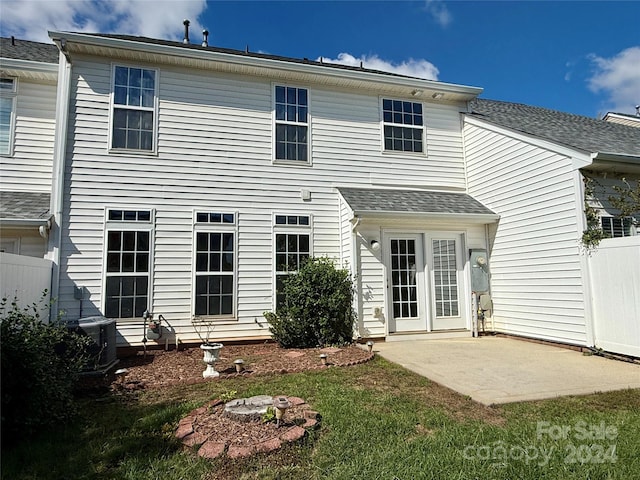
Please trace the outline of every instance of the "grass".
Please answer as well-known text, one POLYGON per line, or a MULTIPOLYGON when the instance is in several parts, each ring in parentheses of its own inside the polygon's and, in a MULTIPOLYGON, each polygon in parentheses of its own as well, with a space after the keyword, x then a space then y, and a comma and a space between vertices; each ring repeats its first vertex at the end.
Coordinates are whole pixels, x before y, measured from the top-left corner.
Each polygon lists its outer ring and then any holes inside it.
POLYGON ((237 379, 81 400, 78 420, 53 432, 47 432, 2 453, 2 479, 238 479, 242 480, 291 479, 506 479, 640 479, 640 389, 506 405, 492 408, 483 406, 378 357, 370 363, 361 366, 278 376, 237 379), (302 397, 323 415, 322 427, 301 445, 289 445, 274 454, 239 461, 224 460, 207 461, 183 450, 172 434, 181 416, 206 401, 235 390, 239 396, 288 394, 302 397))

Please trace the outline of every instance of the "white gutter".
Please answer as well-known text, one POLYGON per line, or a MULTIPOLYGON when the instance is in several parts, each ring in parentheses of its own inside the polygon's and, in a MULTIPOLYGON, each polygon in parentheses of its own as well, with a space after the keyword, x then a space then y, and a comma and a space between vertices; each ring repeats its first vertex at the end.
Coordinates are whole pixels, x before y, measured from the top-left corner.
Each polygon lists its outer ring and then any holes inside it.
MULTIPOLYGON (((51 286, 51 298, 56 300, 59 296, 59 290, 63 216, 64 180, 69 110, 71 91, 71 82, 72 66, 64 52, 61 51, 59 59, 57 93, 54 148, 52 176, 52 188, 50 208, 54 221, 49 237, 47 258, 53 262, 51 286)), ((57 318, 59 308, 58 303, 54 302, 51 307, 51 318, 57 318)))
POLYGON ((0 218, 0 226, 5 227, 32 227, 47 226, 51 225, 51 220, 52 216, 48 216, 48 217, 40 219, 26 218, 0 218))
POLYGON ((39 73, 58 74, 58 63, 49 63, 26 60, 3 58, 0 61, 0 67, 4 69, 12 69, 25 71, 39 73))
POLYGON ((496 214, 473 214, 445 212, 440 213, 426 212, 412 212, 402 211, 396 212, 386 211, 382 212, 378 211, 367 211, 362 210, 358 211, 354 211, 354 215, 363 219, 413 219, 443 221, 463 221, 469 223, 483 224, 496 222, 500 219, 500 215, 496 214))
POLYGON ((466 96, 471 99, 482 93, 483 88, 446 83, 430 80, 389 75, 367 71, 358 71, 335 68, 325 68, 334 64, 328 63, 324 65, 306 64, 301 61, 267 58, 205 50, 111 38, 67 32, 49 31, 49 36, 57 43, 63 39, 67 42, 75 42, 99 47, 121 49, 136 51, 159 55, 167 55, 212 62, 217 62, 246 67, 251 67, 314 75, 320 77, 328 77, 356 81, 366 81, 409 88, 434 90, 466 96))

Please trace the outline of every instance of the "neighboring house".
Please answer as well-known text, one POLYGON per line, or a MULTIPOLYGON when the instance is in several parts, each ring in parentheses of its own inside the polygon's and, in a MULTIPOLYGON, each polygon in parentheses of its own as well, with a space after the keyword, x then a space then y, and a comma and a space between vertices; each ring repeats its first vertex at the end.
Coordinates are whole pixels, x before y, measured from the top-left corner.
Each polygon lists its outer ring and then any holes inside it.
POLYGON ((619 123, 625 125, 632 126, 638 128, 640 127, 640 105, 635 108, 639 112, 635 115, 631 115, 627 114, 610 112, 606 114, 602 119, 609 122, 619 123))
POLYGON ((1 37, 0 42, 0 251, 43 258, 47 251, 46 238, 51 219, 50 202, 52 183, 52 169, 55 126, 56 84, 58 69, 58 49, 53 45, 1 37))
POLYGON ((603 241, 601 246, 629 244, 627 261, 609 283, 601 275, 591 278, 590 263, 596 259, 580 248, 579 240, 585 228, 585 179, 591 179, 594 193, 587 201, 599 211, 603 229, 612 237, 629 237, 637 234, 639 215, 634 218, 619 218, 607 198, 616 193, 612 186, 635 185, 640 177, 640 130, 633 127, 520 104, 477 99, 470 103, 470 112, 464 116, 464 137, 469 194, 500 215, 499 227, 491 229, 491 291, 494 305, 493 328, 498 331, 578 345, 608 345, 620 352, 640 355, 640 271, 639 266, 640 236, 620 243, 618 238, 603 241), (603 338, 617 332, 625 346, 612 346, 603 338), (604 291, 610 296, 603 306, 597 305, 604 291), (614 326, 614 319, 624 323, 614 326))
MULTIPOLYGON (((511 103, 478 100, 481 89, 326 63, 131 36, 49 32, 60 51, 51 210, 54 219, 46 255, 55 262, 52 290, 66 319, 102 314, 117 320, 119 345, 139 345, 143 339, 142 316, 146 309, 165 319, 162 341, 198 341, 193 321, 214 324, 213 337, 220 341, 269 338, 270 334, 262 312, 277 308, 281 281, 309 257, 326 255, 352 271, 356 285, 357 335, 388 340, 472 335, 477 294, 490 291, 494 302, 487 321, 496 331, 586 346, 595 346, 588 288, 588 259, 578 243, 584 227, 583 176, 592 176, 607 188, 638 173, 640 129, 511 103)), ((611 212, 611 236, 637 234, 635 227, 611 212)), ((593 204, 609 210, 604 192, 593 204)))

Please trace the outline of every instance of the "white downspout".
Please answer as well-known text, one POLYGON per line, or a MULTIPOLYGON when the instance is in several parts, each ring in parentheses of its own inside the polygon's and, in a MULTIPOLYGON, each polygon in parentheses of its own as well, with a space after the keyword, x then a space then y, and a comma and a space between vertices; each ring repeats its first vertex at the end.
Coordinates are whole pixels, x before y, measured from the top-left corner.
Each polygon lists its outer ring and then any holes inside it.
POLYGON ((72 66, 67 54, 63 51, 64 47, 59 41, 58 45, 61 50, 59 57, 56 109, 55 131, 50 210, 53 215, 53 225, 49 236, 47 257, 53 262, 51 285, 51 298, 56 300, 51 306, 51 319, 58 318, 59 307, 60 271, 63 218, 64 182, 67 139, 72 66))
POLYGON ((353 274, 356 281, 356 309, 358 328, 357 336, 362 337, 364 332, 363 305, 362 296, 362 277, 360 269, 360 249, 358 245, 358 239, 357 228, 361 221, 360 217, 356 216, 350 221, 353 223, 351 239, 351 247, 353 263, 353 274))

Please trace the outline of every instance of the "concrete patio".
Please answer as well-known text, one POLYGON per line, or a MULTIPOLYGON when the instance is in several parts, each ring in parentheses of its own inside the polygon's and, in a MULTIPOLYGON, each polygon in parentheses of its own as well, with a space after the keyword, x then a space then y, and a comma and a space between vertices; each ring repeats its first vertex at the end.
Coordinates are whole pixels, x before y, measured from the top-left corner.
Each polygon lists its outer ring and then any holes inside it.
POLYGON ((468 338, 427 340, 412 340, 375 343, 374 350, 385 359, 389 360, 486 405, 551 398, 567 395, 576 395, 633 388, 640 388, 640 365, 588 355, 569 349, 501 337, 468 338))

